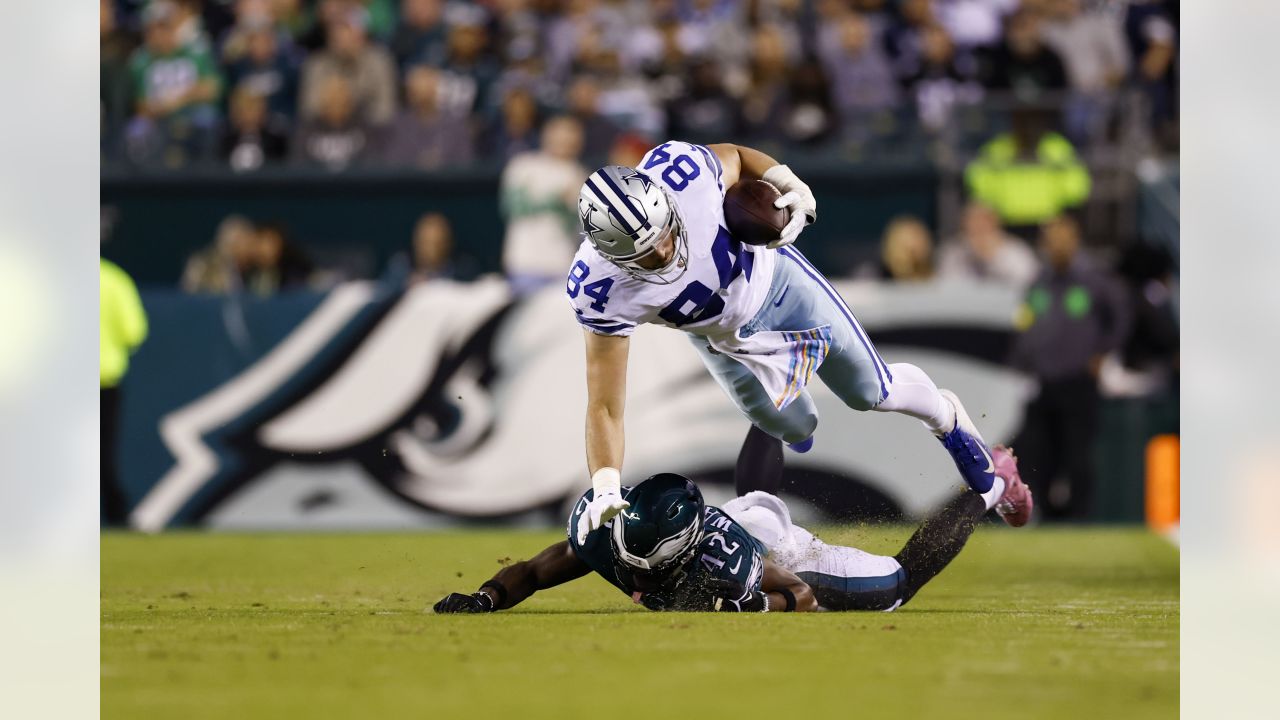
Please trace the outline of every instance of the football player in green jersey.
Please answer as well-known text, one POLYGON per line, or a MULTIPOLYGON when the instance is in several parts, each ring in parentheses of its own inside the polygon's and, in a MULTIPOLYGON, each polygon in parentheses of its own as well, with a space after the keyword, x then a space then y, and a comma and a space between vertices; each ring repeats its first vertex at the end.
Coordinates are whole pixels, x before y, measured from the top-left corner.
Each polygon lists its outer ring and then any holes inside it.
MULTIPOLYGON (((535 593, 595 572, 637 602, 653 610, 732 611, 894 610, 904 604, 956 557, 988 508, 983 496, 967 489, 926 520, 896 556, 877 556, 855 548, 829 545, 792 522, 786 504, 771 494, 755 491, 726 503, 724 509, 706 505, 698 488, 685 477, 661 473, 622 493, 630 508, 579 541, 578 525, 593 497, 590 489, 576 503, 567 528, 568 539, 550 546, 535 557, 504 568, 472 595, 453 593, 434 605, 436 613, 487 612, 513 607, 535 593)), ((1021 506, 1030 509, 1030 494, 1018 475, 1015 458, 1006 447, 992 450, 997 472, 1021 506)))

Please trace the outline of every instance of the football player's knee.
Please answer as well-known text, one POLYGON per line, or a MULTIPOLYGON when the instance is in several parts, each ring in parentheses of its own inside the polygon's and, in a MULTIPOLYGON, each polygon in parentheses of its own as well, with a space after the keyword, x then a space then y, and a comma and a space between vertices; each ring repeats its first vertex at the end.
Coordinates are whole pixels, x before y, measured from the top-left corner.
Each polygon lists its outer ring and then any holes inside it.
POLYGON ((757 420, 755 424, 767 433, 787 443, 798 443, 812 436, 818 424, 818 413, 814 411, 797 416, 788 417, 776 415, 772 417, 757 420))
POLYGON ((852 409, 860 411, 867 411, 874 408, 886 399, 891 391, 891 386, 883 389, 878 380, 857 381, 852 388, 852 392, 846 393, 843 399, 846 405, 852 409))

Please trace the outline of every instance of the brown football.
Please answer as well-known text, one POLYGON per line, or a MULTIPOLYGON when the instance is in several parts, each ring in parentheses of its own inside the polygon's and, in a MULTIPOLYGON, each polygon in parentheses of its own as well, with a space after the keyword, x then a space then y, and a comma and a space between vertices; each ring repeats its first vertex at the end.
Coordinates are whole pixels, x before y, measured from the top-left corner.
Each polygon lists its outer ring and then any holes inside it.
POLYGON ((790 209, 774 207, 774 202, 780 197, 780 193, 773 185, 761 180, 742 180, 730 187, 726 194, 724 202, 724 212, 727 228, 735 240, 752 245, 763 245, 778 239, 782 230, 790 219, 790 209))

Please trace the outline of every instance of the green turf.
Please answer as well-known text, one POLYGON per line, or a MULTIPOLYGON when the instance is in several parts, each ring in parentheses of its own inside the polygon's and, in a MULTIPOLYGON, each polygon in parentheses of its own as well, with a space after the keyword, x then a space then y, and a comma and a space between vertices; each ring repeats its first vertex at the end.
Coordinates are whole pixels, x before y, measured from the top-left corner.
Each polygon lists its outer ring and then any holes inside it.
MULTIPOLYGON (((743 718, 1131 718, 1176 716, 1178 709, 1178 554, 1168 543, 1139 529, 981 529, 952 566, 899 612, 742 615, 655 614, 642 610, 594 575, 535 597, 516 610, 483 616, 436 616, 425 610, 447 591, 471 591, 496 570, 500 559, 527 557, 561 536, 550 533, 487 532, 399 535, 243 535, 235 534, 103 535, 101 661, 103 718, 444 718, 689 717, 696 711, 743 718)), ((824 538, 879 552, 895 552, 907 529, 875 528, 824 532, 824 538)))

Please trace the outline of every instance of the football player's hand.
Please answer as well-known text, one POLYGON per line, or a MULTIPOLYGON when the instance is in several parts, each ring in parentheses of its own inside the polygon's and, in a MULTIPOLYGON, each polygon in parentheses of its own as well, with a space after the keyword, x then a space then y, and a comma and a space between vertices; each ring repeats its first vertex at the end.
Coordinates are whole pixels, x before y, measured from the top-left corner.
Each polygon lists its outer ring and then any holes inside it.
POLYGON ((482 613, 493 612, 495 608, 492 597, 487 593, 481 591, 470 595, 458 593, 452 593, 439 601, 433 606, 434 612, 439 614, 452 613, 482 613))
POLYGON ((809 186, 802 181, 786 165, 779 165, 768 169, 761 178, 778 188, 782 194, 773 204, 778 208, 790 208, 791 219, 781 232, 779 238, 766 246, 772 250, 794 243, 803 229, 816 220, 816 200, 809 186))
POLYGON ((758 590, 749 590, 742 584, 734 580, 718 578, 710 578, 704 584, 704 588, 714 597, 713 610, 720 612, 760 612, 767 610, 767 600, 765 594, 758 590))
POLYGON ((621 495, 614 493, 609 493, 594 497, 584 510, 584 516, 578 524, 578 545, 585 544, 588 533, 601 527, 612 519, 620 512, 630 507, 630 503, 622 499, 621 495))
MULTIPOLYGON (((808 215, 793 208, 791 214, 791 219, 781 232, 779 238, 767 244, 766 248, 773 249, 788 246, 795 242, 801 232, 808 224, 808 215)), ((780 208, 799 202, 800 195, 794 191, 782 196, 775 201, 775 206, 780 208)))

